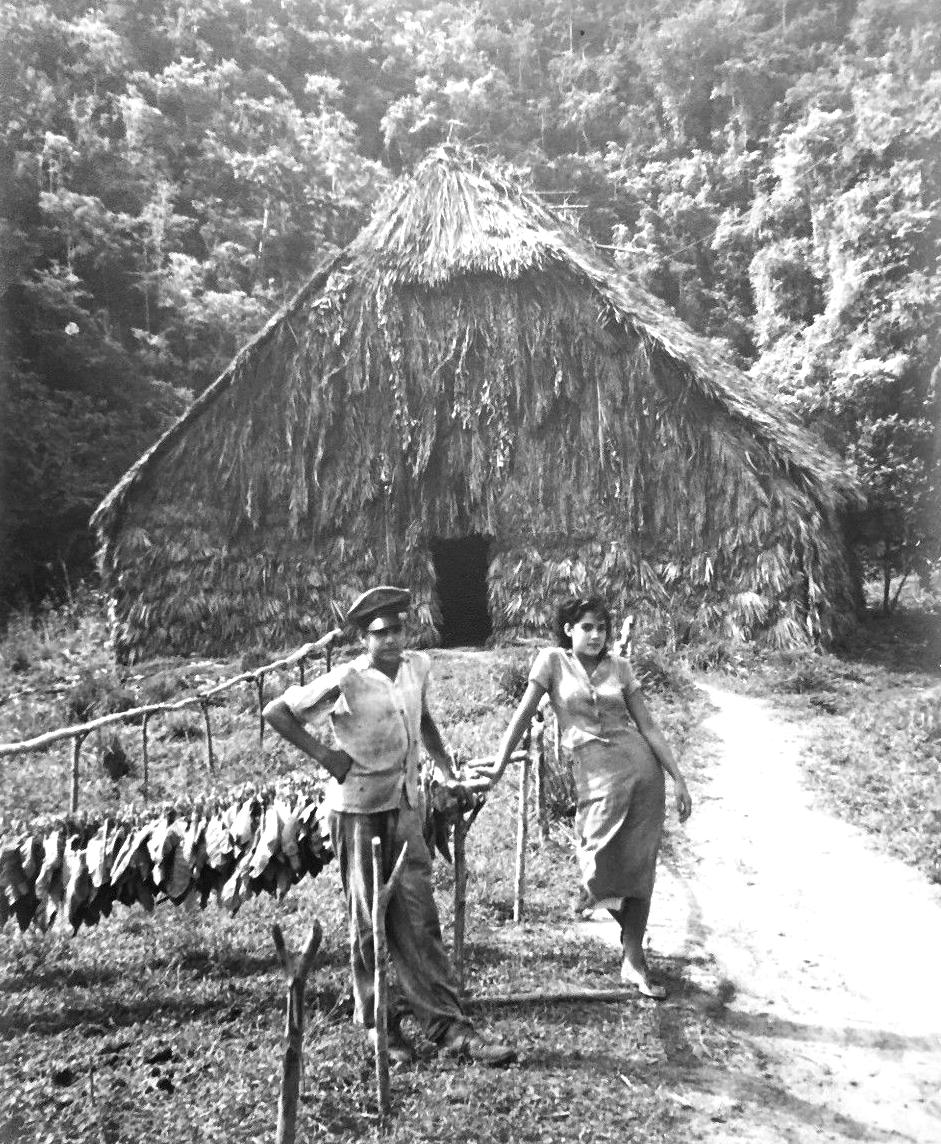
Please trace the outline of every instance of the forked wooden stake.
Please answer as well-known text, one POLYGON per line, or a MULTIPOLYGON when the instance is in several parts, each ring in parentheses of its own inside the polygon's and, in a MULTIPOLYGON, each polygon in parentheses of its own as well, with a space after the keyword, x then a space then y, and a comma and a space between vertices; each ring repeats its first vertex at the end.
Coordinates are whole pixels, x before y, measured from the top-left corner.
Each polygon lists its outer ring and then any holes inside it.
POLYGON ((304 998, 306 979, 315 959, 322 937, 322 927, 316 919, 312 925, 310 935, 298 959, 287 948, 280 926, 276 923, 272 928, 273 939, 288 983, 288 993, 281 1086, 279 1101, 276 1144, 294 1144, 296 1133, 296 1115, 303 1061, 304 998))
POLYGON ((403 846, 387 883, 382 883, 382 864, 381 841, 375 836, 372 840, 373 893, 372 922, 374 945, 375 975, 374 979, 375 1063, 378 1105, 380 1118, 387 1119, 391 1110, 388 1046, 388 952, 386 939, 385 920, 387 907, 401 874, 407 855, 407 843, 403 846))

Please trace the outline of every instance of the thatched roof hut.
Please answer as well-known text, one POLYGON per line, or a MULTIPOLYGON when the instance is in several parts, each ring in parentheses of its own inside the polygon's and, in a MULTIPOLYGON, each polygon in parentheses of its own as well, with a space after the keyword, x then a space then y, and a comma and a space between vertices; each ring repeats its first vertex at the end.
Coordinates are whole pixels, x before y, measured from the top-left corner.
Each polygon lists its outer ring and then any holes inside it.
POLYGON ((854 608, 858 590, 841 529, 841 513, 858 495, 834 459, 753 388, 710 342, 693 334, 671 311, 637 287, 528 190, 470 154, 449 147, 435 151, 391 188, 358 238, 313 277, 237 356, 223 374, 126 474, 96 511, 102 576, 113 603, 116 644, 120 657, 282 645, 335 622, 335 610, 375 581, 408 584, 418 601, 417 620, 427 641, 469 642, 476 634, 542 631, 555 596, 597 586, 620 608, 665 606, 681 623, 784 644, 823 638, 854 608))

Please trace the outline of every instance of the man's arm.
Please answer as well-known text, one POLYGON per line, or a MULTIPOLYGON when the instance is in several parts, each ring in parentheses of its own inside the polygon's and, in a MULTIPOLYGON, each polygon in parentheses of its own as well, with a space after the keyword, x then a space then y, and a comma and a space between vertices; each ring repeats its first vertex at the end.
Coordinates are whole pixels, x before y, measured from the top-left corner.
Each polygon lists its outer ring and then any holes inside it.
MULTIPOLYGON (((346 753, 331 746, 309 732, 304 724, 284 701, 282 696, 268 703, 263 710, 263 714, 268 723, 287 741, 312 758, 339 782, 343 783, 352 765, 352 761, 346 753)), ((339 694, 339 689, 335 689, 323 697, 324 702, 334 702, 339 694)))
POLYGON ((439 728, 429 711, 425 708, 422 713, 420 725, 421 736, 425 748, 435 765, 436 776, 443 782, 453 782, 456 778, 451 758, 445 747, 439 728))

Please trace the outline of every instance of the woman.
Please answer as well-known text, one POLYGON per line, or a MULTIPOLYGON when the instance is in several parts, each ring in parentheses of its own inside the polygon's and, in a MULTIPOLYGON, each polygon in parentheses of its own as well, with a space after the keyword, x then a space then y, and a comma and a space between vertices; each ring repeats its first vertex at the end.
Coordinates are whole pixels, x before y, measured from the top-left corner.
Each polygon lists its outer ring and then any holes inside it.
POLYGON ((582 884, 593 903, 607 908, 621 927, 623 952, 621 980, 635 985, 643 995, 660 999, 667 995, 663 986, 652 983, 643 949, 664 816, 664 770, 673 778, 679 820, 685 822, 691 811, 691 800, 684 778, 663 735, 647 709, 627 660, 609 654, 612 616, 600 596, 567 599, 559 607, 555 626, 559 647, 541 650, 533 663, 526 690, 503 737, 490 774, 492 785, 500 778, 518 741, 546 694, 557 716, 562 744, 571 753, 577 797, 576 829, 582 884))

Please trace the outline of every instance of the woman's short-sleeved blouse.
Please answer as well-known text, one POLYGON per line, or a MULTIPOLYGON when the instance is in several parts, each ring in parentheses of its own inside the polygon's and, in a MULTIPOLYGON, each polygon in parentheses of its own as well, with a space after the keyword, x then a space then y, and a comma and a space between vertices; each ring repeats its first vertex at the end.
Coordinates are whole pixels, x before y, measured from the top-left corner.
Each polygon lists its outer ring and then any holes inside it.
POLYGON ((625 695, 638 690, 639 686, 627 660, 611 655, 604 656, 590 676, 573 652, 558 646, 539 651, 528 677, 545 689, 558 719, 562 745, 570 750, 591 740, 609 741, 627 730, 636 730, 625 702, 625 695))

